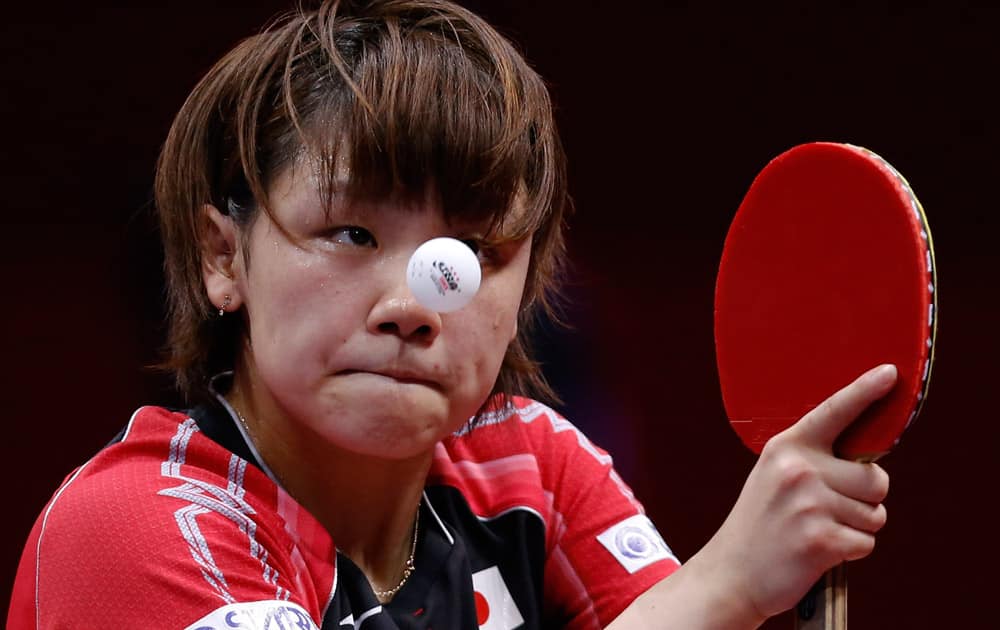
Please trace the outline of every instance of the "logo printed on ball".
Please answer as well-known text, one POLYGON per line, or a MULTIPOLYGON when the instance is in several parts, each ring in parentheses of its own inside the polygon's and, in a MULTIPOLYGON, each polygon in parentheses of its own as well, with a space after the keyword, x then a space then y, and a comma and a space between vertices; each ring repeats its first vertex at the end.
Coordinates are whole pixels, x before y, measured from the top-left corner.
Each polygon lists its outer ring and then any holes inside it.
POLYGON ((436 279, 439 293, 444 296, 445 291, 450 290, 460 292, 459 278, 456 272, 443 261, 434 261, 431 266, 443 274, 436 279))
POLYGON ((468 304, 478 291, 482 277, 482 271, 478 257, 469 245, 451 237, 438 237, 425 242, 414 251, 407 266, 407 283, 417 301, 425 307, 441 313, 453 312, 468 304))

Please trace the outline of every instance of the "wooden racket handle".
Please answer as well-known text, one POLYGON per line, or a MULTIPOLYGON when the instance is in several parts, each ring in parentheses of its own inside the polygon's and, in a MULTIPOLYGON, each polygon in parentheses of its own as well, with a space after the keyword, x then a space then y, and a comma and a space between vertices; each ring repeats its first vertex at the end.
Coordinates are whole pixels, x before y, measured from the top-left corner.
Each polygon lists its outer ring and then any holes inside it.
POLYGON ((827 572, 803 598, 795 609, 795 629, 800 630, 847 630, 847 567, 845 562, 827 572))

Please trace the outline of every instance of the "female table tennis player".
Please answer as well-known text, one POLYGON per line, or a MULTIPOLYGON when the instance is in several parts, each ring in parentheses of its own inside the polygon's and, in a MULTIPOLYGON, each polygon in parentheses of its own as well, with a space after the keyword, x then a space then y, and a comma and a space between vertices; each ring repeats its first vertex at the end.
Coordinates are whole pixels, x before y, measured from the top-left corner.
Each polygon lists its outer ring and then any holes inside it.
POLYGON ((68 476, 39 517, 23 553, 8 617, 8 628, 541 628, 750 628, 793 605, 829 566, 870 553, 885 516, 886 474, 878 466, 841 461, 830 454, 833 441, 860 411, 893 387, 895 370, 885 366, 867 373, 769 442, 727 520, 703 550, 680 565, 602 452, 551 409, 527 397, 549 394, 527 347, 527 325, 550 305, 564 251, 565 168, 545 85, 509 43, 474 14, 443 0, 382 0, 371 2, 325 2, 318 10, 298 13, 243 42, 208 72, 178 113, 157 166, 156 205, 162 221, 170 304, 169 364, 191 408, 179 411, 149 406, 137 410, 116 441, 68 476), (407 257, 422 243, 439 235, 462 239, 477 251, 483 270, 481 289, 469 305, 453 313, 437 313, 415 301, 404 280, 407 257))

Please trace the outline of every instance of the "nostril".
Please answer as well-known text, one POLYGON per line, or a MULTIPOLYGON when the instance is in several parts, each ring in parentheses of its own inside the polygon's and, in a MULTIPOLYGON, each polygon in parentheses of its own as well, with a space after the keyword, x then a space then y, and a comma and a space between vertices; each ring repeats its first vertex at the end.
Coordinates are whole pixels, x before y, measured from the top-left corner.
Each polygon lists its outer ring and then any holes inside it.
MULTIPOLYGON (((378 331, 382 333, 400 335, 404 334, 402 329, 398 323, 391 321, 379 323, 377 326, 378 331)), ((431 335, 433 331, 431 326, 427 324, 422 324, 407 334, 407 336, 411 335, 416 336, 427 336, 431 335)))

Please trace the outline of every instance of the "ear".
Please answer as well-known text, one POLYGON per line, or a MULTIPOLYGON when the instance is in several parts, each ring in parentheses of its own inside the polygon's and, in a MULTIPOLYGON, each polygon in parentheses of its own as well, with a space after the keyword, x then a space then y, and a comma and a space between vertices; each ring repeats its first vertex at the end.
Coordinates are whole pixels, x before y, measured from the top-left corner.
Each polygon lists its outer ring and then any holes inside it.
POLYGON ((207 204, 203 207, 201 237, 201 255, 203 279, 210 302, 218 308, 228 311, 238 310, 242 303, 242 299, 234 270, 237 250, 237 229, 231 217, 222 214, 215 206, 207 204))

